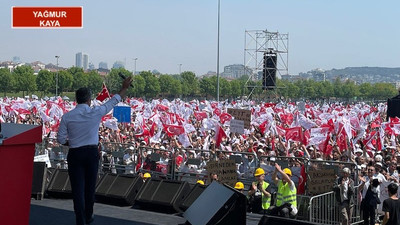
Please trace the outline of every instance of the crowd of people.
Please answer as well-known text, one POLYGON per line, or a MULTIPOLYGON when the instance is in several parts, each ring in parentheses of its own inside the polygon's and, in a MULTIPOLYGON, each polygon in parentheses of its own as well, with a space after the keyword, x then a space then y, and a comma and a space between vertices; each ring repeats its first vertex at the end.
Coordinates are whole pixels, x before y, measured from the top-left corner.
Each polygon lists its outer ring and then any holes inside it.
MULTIPOLYGON (((217 102, 195 100, 188 102, 177 99, 171 101, 156 99, 149 101, 132 98, 127 98, 117 106, 128 106, 131 111, 131 123, 119 123, 112 113, 103 117, 100 126, 99 137, 102 153, 102 159, 111 163, 117 163, 134 166, 125 168, 125 172, 136 172, 138 168, 149 170, 167 171, 169 160, 173 159, 177 170, 185 172, 204 172, 208 161, 214 159, 219 160, 232 158, 231 156, 239 153, 241 158, 237 168, 239 176, 252 176, 258 167, 271 164, 273 158, 288 157, 288 166, 302 168, 305 161, 300 159, 353 163, 355 167, 340 166, 344 178, 347 173, 355 190, 353 194, 342 194, 352 190, 349 186, 349 181, 343 182, 343 178, 335 184, 336 189, 342 197, 338 199, 343 209, 343 213, 353 211, 348 208, 353 204, 349 200, 362 202, 362 207, 366 206, 364 216, 372 215, 370 204, 383 214, 387 208, 381 206, 390 195, 387 187, 392 183, 399 184, 398 167, 400 163, 400 151, 397 138, 400 133, 400 121, 396 118, 386 119, 386 104, 349 103, 307 102, 285 102, 273 103, 242 100, 217 102), (251 112, 250 127, 242 133, 231 132, 230 121, 235 118, 228 113, 228 109, 243 109, 251 112), (151 155, 156 151, 135 151, 141 147, 155 149, 160 158, 154 164, 151 155), (114 158, 111 152, 121 151, 125 153, 122 157, 114 158), (198 159, 201 164, 193 165, 187 164, 188 159, 198 159), (121 162, 111 162, 114 160, 121 160, 121 162)), ((43 99, 34 96, 23 98, 0 98, 0 122, 7 122, 43 125, 43 136, 46 140, 55 138, 62 115, 76 107, 76 103, 60 97, 43 99)), ((102 105, 100 101, 92 100, 92 105, 102 105)), ((349 219, 352 213, 347 213, 349 219)))

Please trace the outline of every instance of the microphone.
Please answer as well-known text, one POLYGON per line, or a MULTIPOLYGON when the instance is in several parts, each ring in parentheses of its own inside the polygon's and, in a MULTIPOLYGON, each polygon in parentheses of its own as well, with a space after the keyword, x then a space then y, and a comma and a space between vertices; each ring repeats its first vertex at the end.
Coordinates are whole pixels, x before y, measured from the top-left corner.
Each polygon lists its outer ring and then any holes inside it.
MULTIPOLYGON (((124 80, 127 78, 121 73, 123 72, 119 72, 118 75, 124 80)), ((134 85, 133 87, 132 82, 130 85, 133 89, 134 85)))

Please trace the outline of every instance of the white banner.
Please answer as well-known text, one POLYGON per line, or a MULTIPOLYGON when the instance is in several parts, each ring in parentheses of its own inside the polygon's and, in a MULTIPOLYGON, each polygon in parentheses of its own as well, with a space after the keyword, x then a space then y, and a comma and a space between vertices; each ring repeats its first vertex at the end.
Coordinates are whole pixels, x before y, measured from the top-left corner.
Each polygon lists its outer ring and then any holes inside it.
POLYGON ((238 120, 232 119, 230 122, 230 131, 231 133, 235 133, 244 134, 244 121, 242 120, 238 120))

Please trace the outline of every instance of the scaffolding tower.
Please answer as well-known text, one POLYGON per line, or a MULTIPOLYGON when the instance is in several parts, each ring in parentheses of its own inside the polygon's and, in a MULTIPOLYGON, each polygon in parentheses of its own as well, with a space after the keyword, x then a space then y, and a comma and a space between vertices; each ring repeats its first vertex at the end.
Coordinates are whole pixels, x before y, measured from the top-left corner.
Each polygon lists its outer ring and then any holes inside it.
POLYGON ((250 93, 248 97, 250 97, 256 88, 261 88, 274 91, 276 94, 276 83, 271 87, 267 88, 263 86, 251 84, 251 81, 257 81, 261 79, 263 75, 264 63, 264 56, 271 53, 276 54, 277 59, 276 64, 276 77, 280 78, 284 75, 289 75, 288 66, 289 33, 284 34, 277 32, 271 32, 267 30, 246 30, 245 33, 244 62, 245 68, 245 74, 249 77, 245 84, 245 88, 249 89, 250 93))

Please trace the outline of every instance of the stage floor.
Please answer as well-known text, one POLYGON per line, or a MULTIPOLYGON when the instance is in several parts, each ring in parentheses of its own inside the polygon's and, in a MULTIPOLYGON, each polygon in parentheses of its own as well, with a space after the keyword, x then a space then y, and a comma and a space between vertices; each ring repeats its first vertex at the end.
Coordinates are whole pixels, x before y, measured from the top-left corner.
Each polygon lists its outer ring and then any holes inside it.
MULTIPOLYGON (((95 203, 94 207, 95 219, 93 225, 173 225, 182 224, 186 222, 185 218, 179 216, 148 211, 133 209, 130 207, 122 207, 103 204, 95 203)), ((48 199, 46 198, 42 200, 31 200, 30 216, 29 223, 31 225, 68 225, 75 224, 75 220, 72 200, 68 199, 48 199)), ((261 218, 261 215, 255 214, 247 214, 247 225, 257 225, 261 218)))

